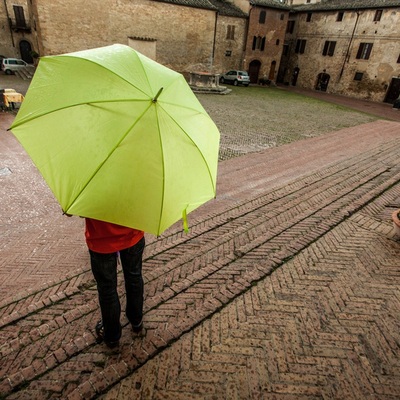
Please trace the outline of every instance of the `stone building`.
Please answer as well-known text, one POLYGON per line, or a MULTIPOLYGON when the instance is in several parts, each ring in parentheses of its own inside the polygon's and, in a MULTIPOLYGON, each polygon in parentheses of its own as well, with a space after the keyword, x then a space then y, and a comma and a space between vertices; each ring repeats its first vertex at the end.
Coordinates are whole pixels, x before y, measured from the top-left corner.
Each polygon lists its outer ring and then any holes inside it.
POLYGON ((288 84, 377 101, 393 102, 400 94, 400 2, 396 0, 326 0, 321 2, 292 6, 286 33, 285 47, 280 66, 278 81, 288 84))
MULTIPOLYGON (((119 43, 128 45, 160 63, 183 73, 187 73, 194 69, 208 70, 238 68, 242 66, 243 53, 247 23, 247 14, 233 4, 224 0, 109 0, 81 2, 78 8, 74 0, 59 1, 49 0, 17 0, 24 4, 24 9, 32 27, 29 38, 29 42, 34 50, 42 56, 60 54, 119 43)), ((7 46, 0 47, 8 57, 22 55, 14 42, 14 48, 7 46)), ((10 0, 4 0, 8 8, 12 8, 10 0)))

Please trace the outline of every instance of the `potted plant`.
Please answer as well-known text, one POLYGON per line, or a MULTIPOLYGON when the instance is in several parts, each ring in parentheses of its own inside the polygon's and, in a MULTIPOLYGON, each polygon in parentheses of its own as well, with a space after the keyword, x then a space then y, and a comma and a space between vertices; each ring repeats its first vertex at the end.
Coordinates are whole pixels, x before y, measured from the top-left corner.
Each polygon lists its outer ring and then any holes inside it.
POLYGON ((392 214, 393 225, 395 230, 396 235, 400 236, 400 209, 396 209, 392 214))
POLYGON ((38 64, 38 62, 40 57, 38 53, 36 51, 32 50, 31 52, 30 50, 30 54, 33 59, 34 63, 35 68, 38 64))

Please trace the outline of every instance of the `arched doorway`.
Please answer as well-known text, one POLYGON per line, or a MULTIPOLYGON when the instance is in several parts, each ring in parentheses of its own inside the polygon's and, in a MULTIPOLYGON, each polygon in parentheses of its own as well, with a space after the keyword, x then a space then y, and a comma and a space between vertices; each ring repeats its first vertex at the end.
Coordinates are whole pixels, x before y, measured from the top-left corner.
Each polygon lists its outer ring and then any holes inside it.
POLYGON ((258 81, 259 73, 261 65, 261 62, 258 60, 254 60, 250 62, 249 66, 249 70, 250 82, 253 83, 257 83, 258 81))
POLYGON ((34 61, 32 56, 31 53, 32 49, 31 45, 28 41, 24 40, 21 40, 19 43, 21 58, 23 60, 29 64, 33 64, 34 61))
POLYGON ((275 77, 276 61, 272 61, 271 63, 270 72, 269 70, 269 75, 268 79, 272 81, 273 81, 275 77))
POLYGON ((315 89, 318 90, 322 91, 326 91, 329 83, 330 77, 330 75, 326 73, 326 70, 323 70, 323 72, 317 75, 317 81, 315 89))
POLYGON ((392 79, 386 95, 385 98, 384 102, 392 104, 400 97, 400 78, 393 77, 392 79))

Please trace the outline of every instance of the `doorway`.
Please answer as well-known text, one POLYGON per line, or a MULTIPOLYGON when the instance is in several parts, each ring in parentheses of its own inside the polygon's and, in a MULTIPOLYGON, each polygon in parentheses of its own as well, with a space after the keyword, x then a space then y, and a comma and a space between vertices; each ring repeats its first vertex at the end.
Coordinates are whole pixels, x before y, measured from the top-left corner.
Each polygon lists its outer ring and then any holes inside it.
POLYGON ((297 67, 295 67, 292 76, 292 80, 291 82, 292 86, 296 86, 299 73, 300 69, 297 67))
POLYGON ((400 78, 392 78, 391 82, 386 95, 384 102, 388 103, 393 104, 398 97, 399 99, 400 93, 400 78))
POLYGON ((269 75, 268 79, 272 81, 273 81, 275 77, 276 61, 272 61, 271 63, 270 72, 269 70, 269 75))
POLYGON ((249 66, 249 70, 250 82, 253 83, 257 83, 258 81, 259 73, 261 65, 261 62, 258 60, 254 60, 250 62, 249 66))
POLYGON ((324 69, 323 72, 318 74, 317 79, 317 81, 315 89, 318 90, 323 91, 327 91, 328 84, 329 84, 330 77, 329 73, 328 75, 324 69))
POLYGON ((31 53, 32 49, 31 45, 28 41, 24 40, 21 40, 19 43, 20 55, 21 53, 21 59, 28 63, 29 64, 33 64, 34 61, 32 56, 31 53))

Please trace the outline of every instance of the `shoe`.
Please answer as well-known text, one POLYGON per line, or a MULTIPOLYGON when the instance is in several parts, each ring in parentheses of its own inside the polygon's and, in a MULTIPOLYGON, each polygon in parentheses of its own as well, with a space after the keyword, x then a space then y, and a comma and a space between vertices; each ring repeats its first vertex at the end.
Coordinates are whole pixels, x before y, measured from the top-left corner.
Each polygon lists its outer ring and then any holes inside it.
POLYGON ((115 348, 119 346, 119 340, 115 341, 108 341, 104 340, 104 328, 103 321, 101 320, 99 320, 96 325, 95 328, 96 333, 97 337, 97 343, 100 343, 104 341, 107 347, 111 348, 115 348))
POLYGON ((143 328, 143 320, 141 320, 139 324, 136 325, 132 324, 131 323, 133 332, 138 334, 142 332, 143 328))

